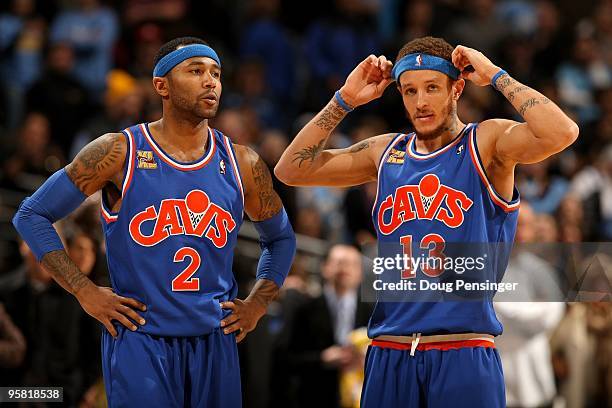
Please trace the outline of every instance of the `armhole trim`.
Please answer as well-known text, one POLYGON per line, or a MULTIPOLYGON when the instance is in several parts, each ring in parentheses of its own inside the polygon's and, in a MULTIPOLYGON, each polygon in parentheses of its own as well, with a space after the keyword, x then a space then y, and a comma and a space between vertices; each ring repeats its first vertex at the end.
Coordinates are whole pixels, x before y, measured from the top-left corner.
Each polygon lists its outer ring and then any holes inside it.
POLYGON ((485 186, 493 203, 506 212, 510 212, 518 210, 520 206, 520 199, 517 188, 513 185, 513 197, 511 201, 507 201, 500 195, 497 192, 487 176, 478 151, 476 140, 476 130, 477 126, 475 123, 470 132, 469 143, 470 156, 473 164, 482 182, 485 186))
POLYGON ((135 142, 133 134, 128 127, 124 132, 127 138, 128 142, 128 152, 127 157, 128 161, 126 171, 123 182, 121 194, 123 200, 131 184, 132 179, 134 170, 135 155, 136 151, 135 146, 135 142))
POLYGON ((377 179, 376 183, 377 183, 375 199, 373 205, 371 212, 373 217, 377 203, 379 195, 380 185, 380 181, 381 171, 384 164, 386 158, 391 150, 399 141, 403 139, 406 135, 402 133, 398 133, 387 146, 382 155, 379 161, 378 166, 377 175, 377 179))
POLYGON ((224 142, 230 158, 231 164, 233 169, 233 173, 235 178, 241 194, 242 200, 243 214, 244 212, 244 192, 242 180, 237 162, 231 142, 228 137, 220 133, 221 136, 224 142))

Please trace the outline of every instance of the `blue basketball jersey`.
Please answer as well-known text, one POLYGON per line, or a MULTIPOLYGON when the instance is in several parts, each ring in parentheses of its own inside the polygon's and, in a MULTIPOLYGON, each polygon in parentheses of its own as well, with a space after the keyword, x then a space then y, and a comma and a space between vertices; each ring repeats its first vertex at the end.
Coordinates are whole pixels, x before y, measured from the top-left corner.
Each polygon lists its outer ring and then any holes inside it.
MULTIPOLYGON (((468 124, 458 136, 446 146, 428 154, 417 153, 415 146, 415 134, 399 134, 391 142, 383 153, 379 166, 377 195, 372 214, 377 233, 379 257, 392 257, 398 253, 415 255, 413 251, 421 251, 426 255, 434 257, 440 255, 454 243, 473 243, 473 249, 484 243, 506 243, 495 259, 488 262, 481 274, 500 282, 508 262, 509 248, 514 239, 518 217, 519 195, 515 187, 512 201, 508 202, 499 196, 487 178, 480 159, 476 142, 476 124, 468 124)), ((369 324, 369 336, 373 338, 380 335, 408 335, 419 332, 423 335, 472 332, 499 335, 502 331, 502 324, 497 320, 490 297, 461 301, 384 301, 379 298, 369 324)), ((416 282, 433 275, 439 280, 461 277, 454 270, 427 270, 425 265, 415 269, 402 271, 402 279, 416 282)))
POLYGON ((120 211, 116 213, 111 212, 102 194, 101 213, 111 282, 114 289, 120 295, 137 299, 147 305, 147 311, 141 314, 147 322, 137 330, 153 335, 168 336, 198 336, 212 332, 225 314, 219 303, 234 298, 238 292, 232 269, 233 253, 243 216, 244 199, 237 161, 230 140, 219 131, 210 128, 207 151, 201 159, 188 163, 178 162, 165 153, 152 137, 147 124, 140 124, 124 130, 128 145, 120 211))

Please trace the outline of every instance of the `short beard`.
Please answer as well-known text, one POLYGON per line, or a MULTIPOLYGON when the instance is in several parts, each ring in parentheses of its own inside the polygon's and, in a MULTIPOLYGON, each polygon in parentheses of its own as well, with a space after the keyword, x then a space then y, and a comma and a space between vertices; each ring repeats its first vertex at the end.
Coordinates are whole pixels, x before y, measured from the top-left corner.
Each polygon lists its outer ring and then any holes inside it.
MULTIPOLYGON (((414 126, 416 134, 418 139, 423 140, 433 140, 439 137, 444 133, 448 131, 455 134, 456 128, 456 120, 455 120, 457 111, 456 106, 451 98, 443 111, 444 116, 446 117, 445 121, 436 128, 429 132, 425 133, 419 132, 416 128, 416 126, 414 126)), ((413 124, 414 125, 415 121, 410 118, 413 124)))
POLYGON ((203 109, 201 105, 197 102, 192 104, 189 100, 179 95, 172 95, 171 98, 172 104, 176 111, 180 112, 180 115, 190 121, 199 122, 203 120, 215 118, 218 109, 218 105, 210 110, 203 109))

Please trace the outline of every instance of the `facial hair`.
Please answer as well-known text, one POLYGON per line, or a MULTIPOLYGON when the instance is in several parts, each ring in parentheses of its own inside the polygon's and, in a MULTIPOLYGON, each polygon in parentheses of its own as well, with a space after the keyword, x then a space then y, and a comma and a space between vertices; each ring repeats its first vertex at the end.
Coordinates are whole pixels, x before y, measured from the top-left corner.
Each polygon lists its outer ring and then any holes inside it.
POLYGON ((431 140, 435 139, 439 137, 445 132, 449 131, 453 134, 456 130, 456 125, 455 121, 456 115, 456 106, 452 98, 449 98, 448 102, 442 111, 442 114, 446 119, 437 127, 431 131, 427 132, 428 133, 419 132, 414 125, 415 121, 411 118, 410 119, 413 124, 417 138, 421 140, 431 140))
POLYGON ((206 119, 211 119, 215 117, 219 106, 218 102, 213 108, 205 109, 199 102, 199 98, 193 102, 183 96, 183 94, 175 88, 173 93, 171 91, 169 96, 172 102, 173 108, 183 116, 190 119, 190 121, 199 122, 206 119))

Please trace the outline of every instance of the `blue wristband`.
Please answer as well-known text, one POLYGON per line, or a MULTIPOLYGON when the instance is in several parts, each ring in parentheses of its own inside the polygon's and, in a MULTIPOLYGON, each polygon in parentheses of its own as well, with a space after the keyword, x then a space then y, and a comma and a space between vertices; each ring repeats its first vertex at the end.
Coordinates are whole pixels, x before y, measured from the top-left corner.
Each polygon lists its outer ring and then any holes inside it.
POLYGON ((505 70, 501 69, 493 76, 493 77, 491 80, 491 85, 495 90, 499 91, 499 90, 496 85, 496 82, 499 78, 501 76, 508 73, 505 70))
POLYGON ((354 108, 351 107, 343 100, 339 90, 335 92, 334 96, 337 102, 342 108, 344 110, 347 112, 349 112, 353 111, 354 108))

